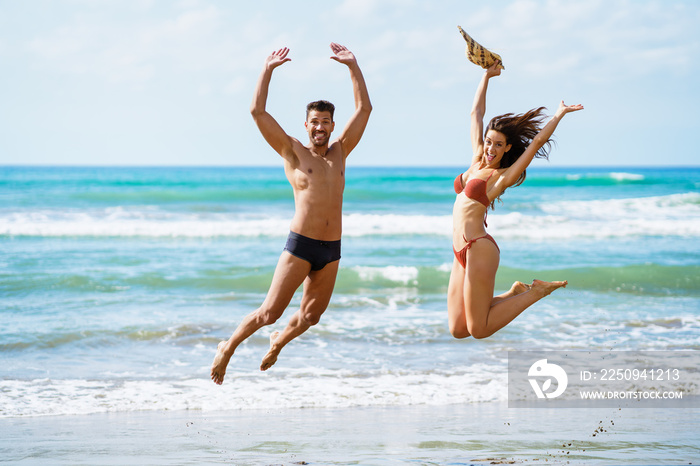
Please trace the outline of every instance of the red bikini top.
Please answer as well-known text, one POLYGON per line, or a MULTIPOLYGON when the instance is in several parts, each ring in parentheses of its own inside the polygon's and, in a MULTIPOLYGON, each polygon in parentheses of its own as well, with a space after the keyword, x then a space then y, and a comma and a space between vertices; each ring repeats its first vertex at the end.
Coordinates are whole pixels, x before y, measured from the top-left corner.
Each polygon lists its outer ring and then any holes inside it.
POLYGON ((463 173, 457 176, 454 182, 454 188, 456 193, 459 194, 463 192, 469 198, 481 203, 488 208, 490 202, 487 193, 487 185, 488 181, 495 172, 497 170, 493 170, 486 180, 484 180, 477 178, 470 179, 464 187, 462 184, 462 179, 463 173))

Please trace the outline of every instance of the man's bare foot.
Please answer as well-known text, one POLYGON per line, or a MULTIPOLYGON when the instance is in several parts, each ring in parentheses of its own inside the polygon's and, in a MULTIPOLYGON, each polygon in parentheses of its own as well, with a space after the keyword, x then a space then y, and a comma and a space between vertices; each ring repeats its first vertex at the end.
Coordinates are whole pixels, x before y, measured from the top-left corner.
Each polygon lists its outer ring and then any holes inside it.
POLYGON ((274 344, 279 336, 280 332, 275 330, 270 336, 270 348, 267 354, 263 358, 260 368, 261 371, 265 371, 271 367, 276 363, 278 355, 279 355, 280 349, 274 348, 274 344))
POLYGON ((224 351, 224 348, 228 341, 221 341, 217 347, 217 353, 212 364, 211 373, 211 379, 217 384, 221 385, 223 382, 227 366, 230 360, 231 355, 227 356, 224 351))
POLYGON ((531 286, 531 290, 536 291, 542 293, 542 298, 550 294, 555 290, 562 287, 566 287, 569 281, 559 281, 547 282, 539 280, 534 280, 531 286))

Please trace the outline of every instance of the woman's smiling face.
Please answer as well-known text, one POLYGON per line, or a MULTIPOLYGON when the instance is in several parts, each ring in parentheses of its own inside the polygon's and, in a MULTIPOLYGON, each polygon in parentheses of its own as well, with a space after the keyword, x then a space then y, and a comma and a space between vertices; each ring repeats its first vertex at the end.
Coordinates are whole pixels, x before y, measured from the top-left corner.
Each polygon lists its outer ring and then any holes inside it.
POLYGON ((487 165, 491 167, 500 167, 501 160, 504 154, 510 150, 511 145, 507 143, 506 138, 504 134, 494 130, 489 130, 486 135, 484 142, 484 156, 486 157, 487 165))

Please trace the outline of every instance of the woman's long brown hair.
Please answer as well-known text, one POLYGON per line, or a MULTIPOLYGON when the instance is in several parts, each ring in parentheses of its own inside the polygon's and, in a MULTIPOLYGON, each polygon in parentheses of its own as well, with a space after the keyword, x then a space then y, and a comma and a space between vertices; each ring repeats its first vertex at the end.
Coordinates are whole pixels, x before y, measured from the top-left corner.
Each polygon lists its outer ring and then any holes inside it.
MULTIPOLYGON (((496 131, 505 135, 507 145, 511 145, 511 149, 504 154, 500 164, 500 168, 506 168, 512 166, 515 162, 524 152, 529 145, 542 128, 546 117, 544 113, 545 107, 540 107, 521 114, 517 114, 510 113, 494 117, 488 124, 484 133, 484 138, 490 129, 496 131)), ((548 155, 553 141, 550 137, 537 152, 534 157, 548 159, 548 155)), ((523 170, 520 176, 512 186, 518 186, 523 183, 526 177, 526 170, 523 170)), ((494 202, 490 206, 494 208, 494 202)), ((497 199, 500 200, 500 194, 497 199)))

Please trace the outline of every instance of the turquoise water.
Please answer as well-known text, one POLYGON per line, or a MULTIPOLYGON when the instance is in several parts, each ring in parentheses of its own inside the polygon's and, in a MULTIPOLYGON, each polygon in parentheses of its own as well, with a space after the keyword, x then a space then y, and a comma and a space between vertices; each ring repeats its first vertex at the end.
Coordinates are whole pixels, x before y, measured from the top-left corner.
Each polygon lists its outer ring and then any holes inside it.
POLYGON ((269 332, 283 328, 290 313, 239 348, 222 387, 215 387, 207 377, 217 341, 228 337, 242 317, 262 303, 284 243, 293 211, 292 193, 281 168, 70 168, 0 167, 0 413, 2 417, 166 409, 256 409, 274 403, 281 408, 428 405, 506 400, 505 352, 512 349, 699 350, 700 338, 700 169, 530 168, 525 184, 508 190, 489 217, 489 230, 502 251, 496 287, 505 291, 514 280, 567 279, 571 284, 531 308, 487 341, 453 340, 447 330, 445 295, 452 257, 451 242, 452 181, 460 170, 448 168, 348 168, 345 195, 343 255, 335 296, 321 323, 286 348, 274 369, 262 374, 257 369, 267 347, 269 332))

